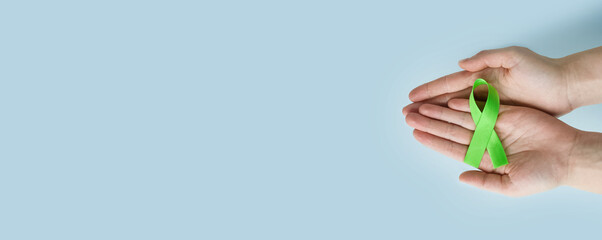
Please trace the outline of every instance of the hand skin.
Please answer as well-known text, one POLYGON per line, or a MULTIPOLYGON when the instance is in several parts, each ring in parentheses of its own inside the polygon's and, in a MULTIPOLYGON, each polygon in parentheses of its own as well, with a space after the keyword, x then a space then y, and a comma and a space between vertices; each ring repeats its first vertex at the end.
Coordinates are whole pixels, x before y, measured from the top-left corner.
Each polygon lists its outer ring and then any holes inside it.
POLYGON ((594 132, 581 132, 578 137, 575 144, 576 146, 572 153, 569 169, 571 173, 568 179, 567 184, 576 188, 597 193, 602 194, 602 133, 594 132))
POLYGON ((470 92, 470 88, 477 78, 483 78, 498 90, 502 104, 525 106, 535 108, 555 116, 559 116, 567 113, 578 107, 602 102, 602 95, 598 89, 602 89, 602 47, 592 49, 561 58, 555 59, 539 55, 524 47, 510 47, 506 48, 482 51, 470 58, 459 61, 459 66, 465 70, 454 73, 419 86, 410 92, 409 98, 414 102, 403 109, 404 116, 411 112, 415 112, 423 103, 430 103, 444 106, 450 98, 467 98, 470 92))
MULTIPOLYGON (((509 164, 493 170, 491 160, 486 152, 479 167, 480 171, 475 170, 462 173, 459 178, 462 182, 487 190, 510 196, 521 196, 528 195, 549 190, 561 185, 567 185, 593 192, 602 193, 602 134, 585 132, 578 130, 543 112, 531 108, 502 105, 495 128, 505 148, 509 164)), ((410 112, 406 117, 407 124, 414 128, 414 137, 422 144, 456 160, 463 161, 475 126, 469 112, 468 99, 453 99, 448 102, 449 108, 431 104, 422 104, 416 112, 410 112)))

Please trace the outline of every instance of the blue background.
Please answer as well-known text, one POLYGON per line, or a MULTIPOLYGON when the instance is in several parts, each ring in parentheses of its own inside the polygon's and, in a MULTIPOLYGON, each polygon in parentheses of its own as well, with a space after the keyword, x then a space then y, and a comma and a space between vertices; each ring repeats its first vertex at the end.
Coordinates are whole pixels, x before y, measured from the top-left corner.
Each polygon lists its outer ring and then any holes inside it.
MULTIPOLYGON (((559 57, 598 46, 602 43, 602 4, 598 1, 544 1, 530 3, 512 0, 500 2, 468 1, 91 1, 1 1, 0 10, 0 239, 411 239, 429 237, 440 239, 579 238, 599 235, 602 224, 602 196, 566 187, 531 196, 515 199, 475 189, 456 180, 460 172, 471 168, 419 145, 404 122, 400 109, 408 103, 407 95, 414 86, 458 70, 457 61, 484 49, 521 45, 547 56, 559 57)), ((561 118, 579 129, 601 131, 602 106, 588 106, 561 118)))

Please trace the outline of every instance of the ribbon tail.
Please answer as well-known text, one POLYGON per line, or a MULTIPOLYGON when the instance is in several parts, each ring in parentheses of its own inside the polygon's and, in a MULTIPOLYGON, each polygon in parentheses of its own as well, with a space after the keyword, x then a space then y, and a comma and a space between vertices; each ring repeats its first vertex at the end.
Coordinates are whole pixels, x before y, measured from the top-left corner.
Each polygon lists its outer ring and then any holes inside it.
POLYGON ((508 162, 506 154, 501 142, 496 132, 494 131, 493 131, 490 138, 487 146, 487 150, 491 158, 493 166, 493 168, 497 168, 504 165, 508 164, 508 162))
POLYGON ((493 130, 494 122, 492 122, 488 119, 484 119, 482 114, 481 117, 476 123, 476 127, 474 133, 467 150, 464 161, 465 163, 474 167, 479 168, 482 158, 487 148, 491 138, 491 136, 495 131, 493 130))

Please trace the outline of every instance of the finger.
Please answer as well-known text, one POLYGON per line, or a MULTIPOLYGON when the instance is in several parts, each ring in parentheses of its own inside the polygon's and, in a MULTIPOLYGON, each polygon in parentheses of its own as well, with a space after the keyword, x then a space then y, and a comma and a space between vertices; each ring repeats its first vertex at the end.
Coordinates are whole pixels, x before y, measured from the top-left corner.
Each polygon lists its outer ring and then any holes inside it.
POLYGON ((402 113, 405 117, 408 113, 413 112, 418 112, 418 108, 423 104, 426 103, 443 106, 447 105, 447 104, 450 99, 459 98, 466 98, 468 97, 470 93, 470 89, 466 89, 464 90, 452 93, 445 94, 419 102, 412 103, 408 105, 402 109, 402 113))
MULTIPOLYGON (((415 139, 427 147, 441 153, 446 156, 461 162, 463 162, 465 157, 468 146, 451 141, 434 135, 417 129, 415 129, 413 133, 415 139)), ((503 173, 504 169, 505 168, 501 167, 493 170, 491 159, 487 151, 484 155, 479 167, 482 171, 489 172, 494 172, 503 173)))
POLYGON ((480 171, 474 170, 463 172, 459 177, 460 181, 479 188, 482 189, 507 195, 512 196, 517 196, 517 191, 510 178, 508 175, 495 173, 488 173, 480 171))
POLYGON ((469 102, 468 99, 452 99, 448 101, 448 107, 454 110, 464 112, 470 112, 469 102))
POLYGON ((402 113, 404 117, 408 115, 407 114, 411 112, 416 113, 418 113, 418 110, 420 106, 424 104, 423 102, 419 102, 417 103, 412 103, 406 106, 402 109, 402 113))
POLYGON ((415 129, 413 133, 415 139, 425 146, 438 152, 446 156, 459 161, 464 161, 464 156, 467 150, 467 146, 447 140, 425 132, 415 129))
POLYGON ((419 86, 414 89, 409 93, 409 97, 412 102, 417 102, 436 97, 443 94, 456 92, 461 91, 469 87, 473 84, 475 78, 471 72, 461 71, 442 77, 419 86))
POLYGON ((430 118, 436 119, 444 121, 458 125, 466 129, 470 130, 474 130, 475 126, 470 114, 462 111, 458 111, 445 107, 429 104, 422 104, 418 110, 419 113, 430 118))
POLYGON ((482 51, 471 57, 460 61, 459 64, 460 67, 470 72, 475 72, 480 71, 486 68, 511 68, 515 66, 521 59, 524 52, 524 48, 516 47, 508 47, 506 48, 487 50, 482 51))
MULTIPOLYGON (((468 99, 452 99, 448 101, 448 107, 454 110, 455 110, 463 112, 470 112, 469 101, 468 99)), ((515 106, 505 105, 500 105, 500 110, 499 108, 500 113, 507 111, 513 108, 515 106)))
POLYGON ((434 119, 429 118, 417 113, 409 113, 406 117, 406 121, 408 125, 414 128, 431 134, 436 136, 456 142, 461 144, 468 145, 472 136, 472 131, 454 124, 441 121, 434 119))

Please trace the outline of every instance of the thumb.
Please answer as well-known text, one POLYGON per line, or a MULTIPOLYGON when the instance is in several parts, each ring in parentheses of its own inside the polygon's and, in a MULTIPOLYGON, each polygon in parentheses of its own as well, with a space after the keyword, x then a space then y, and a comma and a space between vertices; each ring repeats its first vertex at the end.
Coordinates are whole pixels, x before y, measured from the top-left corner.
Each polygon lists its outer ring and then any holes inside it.
POLYGON ((505 48, 488 50, 484 50, 469 58, 460 61, 459 64, 460 67, 468 71, 473 72, 480 71, 486 68, 511 68, 518 64, 524 55, 526 48, 518 47, 509 47, 505 48))
POLYGON ((513 184, 508 175, 504 175, 495 173, 489 173, 481 171, 475 170, 463 172, 459 177, 460 181, 488 191, 496 192, 504 195, 511 196, 521 196, 526 194, 518 192, 516 185, 513 184))

